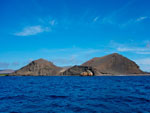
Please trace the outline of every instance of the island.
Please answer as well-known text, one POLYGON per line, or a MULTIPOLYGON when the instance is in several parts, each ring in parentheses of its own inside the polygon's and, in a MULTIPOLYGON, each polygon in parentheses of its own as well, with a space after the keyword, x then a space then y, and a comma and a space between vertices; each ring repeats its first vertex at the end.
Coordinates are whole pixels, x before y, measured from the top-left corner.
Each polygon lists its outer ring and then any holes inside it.
POLYGON ((102 57, 96 57, 80 65, 77 65, 67 68, 60 67, 55 65, 51 62, 44 59, 40 59, 33 61, 27 65, 18 70, 17 70, 12 73, 8 74, 8 76, 92 76, 115 75, 143 75, 150 74, 141 70, 137 64, 133 61, 117 53, 113 53, 102 57))

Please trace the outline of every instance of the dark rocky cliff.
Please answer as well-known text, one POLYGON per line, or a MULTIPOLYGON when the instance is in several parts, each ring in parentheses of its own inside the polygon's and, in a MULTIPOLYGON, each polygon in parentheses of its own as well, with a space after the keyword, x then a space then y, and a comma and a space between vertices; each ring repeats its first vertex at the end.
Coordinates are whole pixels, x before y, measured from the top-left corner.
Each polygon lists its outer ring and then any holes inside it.
POLYGON ((70 68, 63 72, 62 75, 75 75, 80 76, 78 75, 85 76, 92 76, 100 74, 96 69, 89 66, 74 66, 70 68))

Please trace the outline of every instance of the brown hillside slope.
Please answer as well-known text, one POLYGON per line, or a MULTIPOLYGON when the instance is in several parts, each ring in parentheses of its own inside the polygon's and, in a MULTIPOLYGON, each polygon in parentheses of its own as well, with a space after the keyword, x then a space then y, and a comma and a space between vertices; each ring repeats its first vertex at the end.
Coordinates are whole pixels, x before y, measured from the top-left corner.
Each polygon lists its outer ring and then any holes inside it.
POLYGON ((33 61, 26 66, 21 68, 21 69, 18 70, 8 75, 20 75, 18 76, 24 75, 28 75, 39 76, 42 75, 40 76, 48 75, 46 76, 51 75, 58 75, 58 74, 61 69, 61 68, 54 65, 53 63, 43 59, 40 59, 33 61))
POLYGON ((95 67, 100 73, 107 74, 119 75, 122 74, 144 74, 144 72, 140 70, 138 65, 134 62, 127 58, 117 53, 115 53, 101 57, 97 57, 90 60, 82 64, 82 66, 88 66, 95 67))

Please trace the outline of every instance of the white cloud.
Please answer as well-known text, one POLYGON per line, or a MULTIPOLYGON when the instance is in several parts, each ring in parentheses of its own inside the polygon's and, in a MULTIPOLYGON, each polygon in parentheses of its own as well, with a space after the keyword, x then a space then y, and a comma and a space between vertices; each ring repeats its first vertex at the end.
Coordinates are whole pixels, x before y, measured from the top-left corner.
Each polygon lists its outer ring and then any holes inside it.
POLYGON ((138 22, 146 19, 150 17, 144 16, 142 17, 140 17, 136 19, 136 22, 138 22))
POLYGON ((93 21, 94 22, 95 22, 100 18, 98 16, 94 18, 93 21))
POLYGON ((126 22, 122 24, 120 24, 121 29, 122 28, 126 27, 130 25, 133 25, 146 19, 149 19, 150 17, 146 16, 144 16, 134 19, 133 18, 126 22))
POLYGON ((123 48, 119 47, 116 49, 121 52, 126 52, 133 51, 137 52, 144 51, 150 51, 150 49, 148 48, 134 48, 122 47, 123 48))
POLYGON ((150 51, 145 51, 141 52, 135 52, 138 54, 144 54, 142 55, 146 54, 144 55, 149 54, 150 54, 150 51))
POLYGON ((150 58, 145 58, 143 59, 139 59, 135 61, 139 64, 147 65, 150 65, 150 58))
POLYGON ((145 48, 147 47, 143 48, 140 48, 136 47, 138 48, 133 48, 123 47, 119 47, 118 46, 117 51, 122 52, 132 52, 138 54, 150 54, 150 48, 145 48))
POLYGON ((51 26, 54 26, 56 24, 56 20, 51 20, 50 23, 51 26))
POLYGON ((48 27, 43 27, 39 25, 35 26, 32 26, 26 27, 20 32, 14 34, 17 36, 26 36, 35 35, 46 31, 50 31, 50 28, 48 27))
POLYGON ((150 72, 150 58, 145 58, 141 59, 138 59, 134 61, 140 66, 143 71, 145 71, 150 72))
POLYGON ((115 50, 119 52, 127 52, 139 54, 150 54, 150 51, 149 40, 143 41, 140 43, 135 43, 135 41, 133 40, 128 41, 128 45, 127 43, 118 43, 112 40, 110 43, 112 49, 113 48, 115 50))
POLYGON ((133 49, 129 48, 123 48, 119 47, 118 46, 117 51, 122 52, 133 51, 133 49))

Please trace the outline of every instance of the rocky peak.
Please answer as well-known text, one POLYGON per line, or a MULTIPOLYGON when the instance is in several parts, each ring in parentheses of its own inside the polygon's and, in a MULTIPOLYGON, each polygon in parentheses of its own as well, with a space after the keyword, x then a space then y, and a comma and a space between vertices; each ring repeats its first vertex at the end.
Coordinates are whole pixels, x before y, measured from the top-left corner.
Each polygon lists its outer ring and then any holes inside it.
POLYGON ((121 74, 140 74, 144 73, 139 69, 139 67, 136 63, 121 55, 117 53, 115 53, 101 57, 97 57, 90 60, 82 64, 84 66, 88 66, 95 67, 98 71, 99 69, 99 72, 106 74, 118 74, 116 75, 121 74))
POLYGON ((58 75, 58 74, 61 69, 61 68, 54 65, 53 63, 43 59, 40 59, 33 61, 27 65, 22 68, 18 70, 13 73, 10 74, 13 75, 33 75, 35 76, 42 75, 40 76, 45 75, 58 75))

